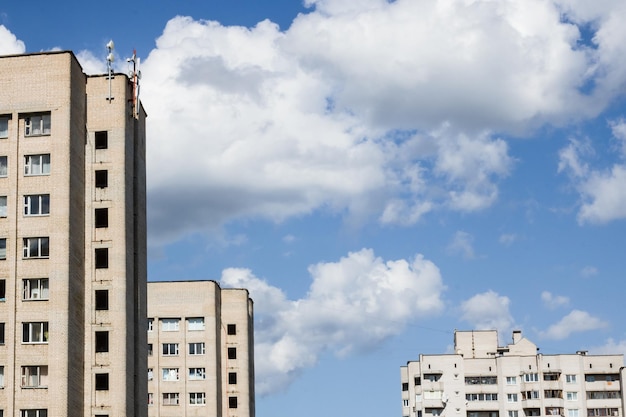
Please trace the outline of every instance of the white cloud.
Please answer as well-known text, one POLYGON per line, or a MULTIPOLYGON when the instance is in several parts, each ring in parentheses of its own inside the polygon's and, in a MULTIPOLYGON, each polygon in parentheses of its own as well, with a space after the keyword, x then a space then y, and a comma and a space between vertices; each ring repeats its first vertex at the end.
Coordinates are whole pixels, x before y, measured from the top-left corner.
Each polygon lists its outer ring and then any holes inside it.
POLYGON ((451 242, 448 246, 448 252, 452 254, 458 254, 462 255, 466 259, 473 259, 476 257, 475 252, 473 246, 473 241, 474 239, 472 235, 466 232, 462 231, 457 231, 454 236, 451 242))
POLYGON ((580 275, 584 278, 590 278, 595 276, 598 275, 599 271, 596 267, 592 266, 586 266, 580 271, 580 275))
POLYGON ((590 348, 590 352, 593 354, 602 355, 618 354, 622 354, 626 355, 626 340, 619 340, 617 341, 612 338, 609 338, 604 345, 590 348))
POLYGON ((569 298, 565 296, 561 296, 555 295, 548 291, 543 291, 541 294, 541 298, 544 304, 547 308, 554 309, 559 307, 569 305, 569 298))
POLYGON ((25 46, 24 42, 20 40, 4 26, 0 24, 0 55, 20 54, 25 52, 25 46))
POLYGON ((250 29, 181 17, 171 19, 144 64, 142 96, 149 114, 150 145, 148 149, 149 195, 158 196, 159 204, 150 202, 150 218, 152 243, 167 242, 189 233, 212 230, 234 219, 253 217, 277 221, 323 209, 357 219, 378 218, 382 224, 411 225, 434 210, 476 211, 492 205, 498 197, 498 183, 514 167, 507 144, 493 132, 519 133, 545 123, 558 124, 597 114, 612 98, 625 78, 618 44, 607 33, 620 30, 613 15, 621 11, 610 5, 592 15, 582 3, 559 5, 539 0, 414 2, 405 0, 385 1, 310 0, 311 11, 298 16, 285 32, 267 20, 250 29), (590 23, 586 18, 598 23, 596 47, 581 45, 578 25, 590 23), (564 19, 564 10, 576 18, 564 19))
POLYGON ((385 261, 375 256, 372 250, 365 249, 349 254, 337 262, 315 264, 309 267, 312 281, 307 297, 297 300, 288 300, 281 290, 254 276, 251 271, 240 269, 225 269, 220 282, 225 287, 244 287, 248 289, 255 303, 255 358, 257 393, 266 394, 283 389, 304 370, 316 363, 321 353, 331 351, 340 356, 374 348, 388 338, 401 332, 407 322, 438 314, 444 309, 441 294, 445 289, 438 268, 431 262, 418 255, 412 260, 385 261))
POLYGON ((505 296, 501 296, 490 289, 489 291, 475 295, 461 304, 461 319, 469 323, 473 328, 483 330, 491 330, 496 329, 501 334, 505 334, 509 332, 513 326, 514 320, 509 311, 510 299, 505 296))
POLYGON ((517 234, 511 233, 509 234, 504 234, 500 235, 499 240, 500 243, 506 246, 510 246, 511 245, 518 240, 518 238, 517 234))
POLYGON ((572 310, 569 314, 565 316, 558 322, 550 326, 547 330, 539 332, 540 336, 547 339, 560 340, 567 338, 573 333, 595 330, 607 327, 607 323, 596 317, 592 316, 587 312, 579 310, 572 310))

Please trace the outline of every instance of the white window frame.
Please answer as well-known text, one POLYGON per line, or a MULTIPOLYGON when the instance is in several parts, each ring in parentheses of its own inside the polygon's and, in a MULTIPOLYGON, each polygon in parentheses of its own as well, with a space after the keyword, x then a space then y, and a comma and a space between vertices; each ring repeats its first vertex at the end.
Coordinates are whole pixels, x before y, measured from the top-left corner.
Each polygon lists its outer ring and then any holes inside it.
POLYGON ((508 393, 507 396, 507 402, 512 403, 518 402, 518 394, 516 393, 508 393))
POLYGON ((148 368, 147 375, 148 381, 154 380, 153 379, 153 374, 154 376, 153 369, 154 368, 148 368))
POLYGON ((517 377, 515 376, 507 376, 506 379, 506 384, 509 385, 517 385, 517 377))
POLYGON ((568 392, 570 391, 566 392, 566 399, 569 401, 577 401, 578 399, 578 392, 568 392))
POLYGON ((508 417, 518 417, 519 415, 519 411, 517 410, 508 410, 508 417))
POLYGON ((48 416, 47 411, 47 409, 23 409, 21 410, 20 411, 20 417, 46 417, 48 416))
POLYGON ((205 343, 203 342, 191 342, 193 343, 189 343, 188 349, 189 355, 204 355, 205 353, 205 343))
POLYGON ((47 344, 49 339, 49 334, 48 336, 49 329, 48 322, 23 322, 22 327, 22 344, 47 344))
POLYGON ((200 368, 189 368, 188 376, 189 380, 205 380, 206 378, 206 371, 204 367, 200 368))
POLYGON ((4 388, 5 384, 4 379, 4 366, 0 366, 0 388, 4 388))
POLYGON ((179 354, 179 344, 177 343, 163 343, 162 346, 162 356, 178 356, 179 354))
POLYGON ((180 327, 180 319, 178 318, 164 318, 160 320, 161 322, 161 330, 165 332, 170 331, 179 331, 180 327))
POLYGON ((153 330, 154 319, 152 318, 148 318, 147 321, 147 330, 148 332, 152 332, 153 330))
POLYGON ((162 393, 162 404, 165 406, 176 406, 180 404, 180 394, 178 393, 162 393))
POLYGON ((30 155, 24 155, 24 176, 35 176, 50 175, 50 170, 51 166, 50 159, 50 154, 34 154, 30 155))
POLYGON ((566 377, 566 383, 576 383, 577 381, 577 375, 575 374, 567 374, 566 377))
POLYGON ((6 218, 7 216, 7 196, 0 196, 0 217, 2 218, 6 218))
POLYGON ((149 406, 154 405, 154 394, 151 392, 149 392, 148 395, 148 404, 149 406))
POLYGON ((8 157, 3 155, 4 156, 0 156, 0 177, 7 177, 8 175, 8 157))
POLYGON ((51 113, 42 113, 40 114, 36 114, 30 115, 24 118, 24 126, 25 128, 24 133, 25 137, 50 135, 51 131, 51 113))
POLYGON ((0 238, 0 260, 5 260, 6 258, 7 253, 6 250, 6 238, 0 238))
POLYGON ((567 412, 567 417, 579 417, 579 409, 568 409, 567 412))
POLYGON ((24 301, 45 300, 49 300, 49 278, 28 278, 22 280, 22 286, 23 290, 22 295, 24 301))
POLYGON ((48 366, 40 366, 21 366, 21 388, 43 388, 47 387, 48 379, 48 366))
POLYGON ((403 407, 408 407, 409 405, 409 401, 410 400, 406 399, 401 400, 403 401, 403 407))
POLYGON ((190 392, 189 395, 189 405, 199 406, 203 406, 206 405, 206 393, 202 392, 190 392))
POLYGON ((179 381, 179 368, 162 368, 162 380, 165 381, 179 381))
POLYGON ((27 238, 23 238, 23 259, 38 258, 49 258, 49 237, 29 237, 27 238))
POLYGON ((50 214, 50 194, 33 194, 31 195, 24 195, 24 216, 46 216, 50 214))
POLYGON ((188 331, 201 331, 205 330, 205 326, 204 317, 189 317, 191 318, 187 318, 187 325, 188 331))
POLYGON ((527 382, 537 382, 539 381, 539 377, 538 373, 526 373, 528 374, 524 374, 524 381, 527 382))

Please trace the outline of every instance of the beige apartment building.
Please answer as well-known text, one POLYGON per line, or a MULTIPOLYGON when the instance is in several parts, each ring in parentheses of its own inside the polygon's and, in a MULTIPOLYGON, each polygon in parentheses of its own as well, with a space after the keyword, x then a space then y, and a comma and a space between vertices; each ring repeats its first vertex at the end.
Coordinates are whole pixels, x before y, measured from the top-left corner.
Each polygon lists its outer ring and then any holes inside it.
POLYGON ((98 416, 146 416, 146 279, 145 114, 136 96, 136 84, 124 74, 86 76, 72 52, 47 52, 0 57, 0 386, 0 416, 35 417, 98 416))
POLYGON ((502 347, 498 344, 497 331, 454 331, 454 354, 419 355, 419 361, 409 361, 406 366, 401 366, 402 406, 402 415, 406 417, 512 417, 535 416, 596 417, 623 416, 623 391, 621 382, 623 374, 623 355, 590 355, 583 351, 570 354, 541 354, 534 343, 523 337, 520 331, 514 331, 512 343, 502 347))
POLYGON ((148 282, 148 415, 152 417, 184 416, 189 417, 255 417, 254 387, 253 316, 253 304, 246 289, 223 289, 214 281, 148 282))

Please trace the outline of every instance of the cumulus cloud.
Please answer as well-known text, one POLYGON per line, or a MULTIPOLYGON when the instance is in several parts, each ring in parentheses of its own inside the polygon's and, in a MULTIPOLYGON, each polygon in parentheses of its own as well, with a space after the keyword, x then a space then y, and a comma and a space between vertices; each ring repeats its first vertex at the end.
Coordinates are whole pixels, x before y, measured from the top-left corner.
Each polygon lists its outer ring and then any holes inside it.
POLYGON ((473 241, 474 239, 472 235, 466 232, 462 231, 457 231, 447 249, 450 254, 460 254, 463 258, 468 259, 473 259, 476 257, 475 252, 473 246, 473 241))
POLYGON ((602 224, 612 221, 626 218, 626 187, 622 186, 626 183, 626 161, 624 161, 624 152, 626 140, 624 133, 626 129, 622 121, 611 122, 613 136, 619 143, 619 155, 620 161, 605 169, 592 169, 585 160, 594 153, 588 140, 582 141, 572 140, 569 145, 559 151, 559 172, 568 172, 573 184, 580 197, 580 208, 577 215, 579 223, 589 223, 602 224))
POLYGON ((604 345, 593 347, 589 349, 592 354, 604 355, 615 354, 622 354, 626 355, 626 340, 614 340, 613 338, 609 338, 604 345))
POLYGON ((473 328, 481 330, 497 330, 501 334, 505 334, 509 332, 514 323, 513 318, 509 311, 510 299, 491 290, 475 295, 461 304, 461 319, 469 323, 473 328))
POLYGON ((209 231, 237 218, 255 217, 278 221, 322 209, 356 219, 373 217, 385 224, 411 225, 434 210, 476 211, 492 205, 498 197, 498 183, 515 165, 506 142, 494 132, 519 133, 546 123, 558 124, 597 114, 608 103, 626 77, 620 63, 622 46, 608 35, 620 30, 617 5, 591 13, 579 2, 556 4, 539 0, 452 2, 310 0, 311 11, 298 15, 286 31, 266 20, 249 29, 177 16, 169 22, 143 66, 143 98, 149 113, 149 188, 151 201, 149 215, 152 242, 168 242, 187 233, 209 231), (597 22, 593 43, 582 43, 579 26, 597 22))
POLYGON ((4 26, 0 24, 0 55, 20 54, 25 52, 25 46, 24 42, 20 40, 4 26))
POLYGON ((297 300, 288 300, 282 291, 256 276, 249 270, 232 268, 224 270, 221 279, 221 285, 225 287, 244 287, 248 289, 255 303, 255 345, 257 393, 266 394, 283 389, 307 368, 313 366, 323 352, 329 351, 341 356, 374 348, 388 338, 399 333, 409 321, 439 314, 444 307, 440 296, 445 289, 438 267, 418 254, 411 260, 385 261, 377 256, 369 248, 350 253, 336 262, 320 263, 310 266, 309 270, 312 280, 307 296, 297 300))
POLYGON ((569 297, 563 296, 555 295, 548 291, 543 291, 541 294, 542 301, 546 307, 551 309, 555 309, 559 307, 569 305, 569 297))
POLYGON ((540 331, 539 335, 545 339, 560 340, 567 338, 573 333, 595 330, 607 327, 608 324, 602 320, 589 314, 588 312, 579 310, 572 310, 569 314, 565 316, 558 322, 550 326, 544 331, 540 331))

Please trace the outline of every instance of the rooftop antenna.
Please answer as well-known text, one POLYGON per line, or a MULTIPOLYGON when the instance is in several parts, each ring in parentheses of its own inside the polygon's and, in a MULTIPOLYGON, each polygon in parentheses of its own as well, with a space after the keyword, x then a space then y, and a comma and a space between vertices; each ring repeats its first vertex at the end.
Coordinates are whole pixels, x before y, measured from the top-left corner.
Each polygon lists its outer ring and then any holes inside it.
POLYGON ((107 51, 108 49, 108 54, 106 58, 107 62, 108 75, 109 85, 109 95, 107 99, 110 103, 113 99, 112 94, 112 87, 113 71, 112 64, 114 60, 114 53, 113 55, 114 43, 111 39, 106 45, 107 51))
POLYGON ((129 78, 131 78, 133 87, 132 107, 133 113, 133 117, 138 118, 139 108, 138 110, 139 100, 139 81, 141 78, 141 71, 137 68, 139 68, 140 60, 136 55, 136 50, 133 50, 133 54, 132 57, 127 59, 128 64, 132 63, 132 67, 129 72, 129 78))

